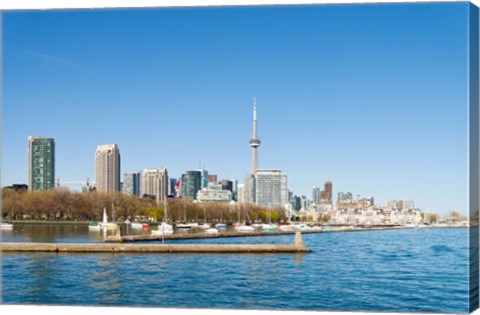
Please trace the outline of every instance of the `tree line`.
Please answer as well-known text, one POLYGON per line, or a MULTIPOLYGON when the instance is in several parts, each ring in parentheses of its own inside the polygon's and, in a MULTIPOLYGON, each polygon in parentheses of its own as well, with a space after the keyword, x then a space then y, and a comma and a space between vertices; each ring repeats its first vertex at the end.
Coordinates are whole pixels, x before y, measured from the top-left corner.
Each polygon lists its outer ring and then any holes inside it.
POLYGON ((268 209, 252 204, 242 204, 198 203, 186 198, 168 198, 167 202, 163 203, 150 198, 142 198, 135 196, 118 193, 88 192, 73 192, 67 189, 57 189, 42 192, 34 191, 18 191, 7 189, 2 189, 2 220, 35 220, 58 221, 102 221, 103 209, 106 209, 109 221, 123 222, 127 219, 131 221, 160 221, 167 220, 173 222, 256 222, 276 222, 288 220, 288 215, 284 208, 268 209))

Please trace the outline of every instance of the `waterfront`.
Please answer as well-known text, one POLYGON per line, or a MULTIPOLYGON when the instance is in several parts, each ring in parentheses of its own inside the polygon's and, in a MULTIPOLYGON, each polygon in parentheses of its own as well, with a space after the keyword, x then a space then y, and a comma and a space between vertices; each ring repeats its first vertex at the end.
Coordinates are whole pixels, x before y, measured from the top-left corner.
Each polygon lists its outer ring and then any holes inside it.
MULTIPOLYGON (((210 308, 289 309, 369 311, 452 312, 460 313, 468 311, 468 228, 454 229, 410 229, 340 233, 304 234, 303 238, 305 245, 312 249, 312 253, 305 254, 257 255, 215 255, 95 254, 2 254, 2 302, 8 304, 44 304, 177 307, 210 308)), ((50 227, 48 232, 34 234, 24 228, 24 233, 2 233, 3 241, 33 241, 82 242, 101 241, 77 226, 50 227)), ((293 235, 255 237, 172 241, 171 244, 259 244, 263 243, 274 244, 291 243, 293 235)))

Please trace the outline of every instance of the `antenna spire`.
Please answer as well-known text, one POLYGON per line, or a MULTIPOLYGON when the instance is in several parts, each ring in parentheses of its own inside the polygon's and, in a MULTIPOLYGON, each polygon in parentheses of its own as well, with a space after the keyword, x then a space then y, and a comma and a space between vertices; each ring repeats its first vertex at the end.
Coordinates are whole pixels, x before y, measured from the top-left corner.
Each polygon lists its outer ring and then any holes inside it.
POLYGON ((257 135, 257 127, 256 106, 256 96, 254 96, 253 120, 253 130, 252 135, 250 139, 250 145, 252 148, 252 174, 255 174, 257 169, 258 164, 257 149, 260 145, 260 140, 257 135))
POLYGON ((256 120, 256 98, 254 95, 254 106, 253 119, 256 120))

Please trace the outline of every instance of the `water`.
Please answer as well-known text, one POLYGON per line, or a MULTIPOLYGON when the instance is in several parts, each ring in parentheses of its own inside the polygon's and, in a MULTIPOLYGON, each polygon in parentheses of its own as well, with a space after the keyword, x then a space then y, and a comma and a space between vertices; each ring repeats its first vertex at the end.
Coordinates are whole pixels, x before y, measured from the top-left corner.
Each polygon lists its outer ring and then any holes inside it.
MULTIPOLYGON (((175 255, 153 254, 100 254, 4 253, 2 259, 2 299, 5 304, 105 305, 116 306, 147 306, 170 307, 315 310, 323 311, 332 310, 363 311, 468 313, 468 228, 458 229, 411 229, 379 231, 303 234, 303 241, 314 252, 306 254, 266 254, 262 255, 244 254, 183 254, 175 255)), ((289 243, 293 241, 293 235, 174 241, 168 243, 289 243)), ((67 226, 61 231, 55 230, 47 241, 77 242, 82 241, 96 242, 102 240, 80 227, 67 226)), ((24 228, 24 232, 3 233, 3 241, 46 241, 46 233, 40 233, 39 239, 24 228)))

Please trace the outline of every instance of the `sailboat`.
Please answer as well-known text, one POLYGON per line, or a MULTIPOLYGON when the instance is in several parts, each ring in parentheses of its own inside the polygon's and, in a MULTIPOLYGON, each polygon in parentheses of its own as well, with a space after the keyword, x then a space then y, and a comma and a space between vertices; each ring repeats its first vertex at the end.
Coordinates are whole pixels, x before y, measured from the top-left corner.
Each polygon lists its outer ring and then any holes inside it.
MULTIPOLYGON (((234 225, 234 229, 239 232, 253 232, 255 229, 251 226, 244 223, 236 223, 238 224, 232 224, 234 225)), ((244 218, 248 217, 248 213, 245 212, 245 209, 244 211, 244 218)), ((238 216, 238 221, 240 222, 240 211, 239 209, 238 216)))
POLYGON ((269 231, 274 231, 278 230, 278 225, 274 224, 271 223, 270 209, 267 213, 269 223, 266 224, 262 224, 262 230, 269 231))
POLYGON ((205 206, 204 208, 203 206, 204 214, 204 223, 202 224, 198 224, 196 227, 196 228, 206 230, 210 229, 211 225, 207 223, 207 219, 205 206))
POLYGON ((187 224, 186 204, 185 200, 183 200, 184 210, 184 222, 186 223, 182 223, 176 224, 176 229, 180 229, 184 230, 187 229, 191 229, 193 227, 199 225, 197 224, 187 224))
POLYGON ((166 201, 164 201, 164 207, 165 211, 163 221, 162 223, 158 225, 158 230, 153 230, 151 231, 151 235, 169 235, 174 233, 173 228, 174 227, 170 224, 168 224, 168 209, 166 201))
MULTIPOLYGON (((107 216, 106 209, 104 206, 103 215, 103 219, 101 223, 99 224, 100 228, 109 229, 117 229, 118 225, 117 224, 112 222, 108 222, 108 218, 107 216)), ((113 202, 112 204, 112 219, 113 217, 113 202)))

